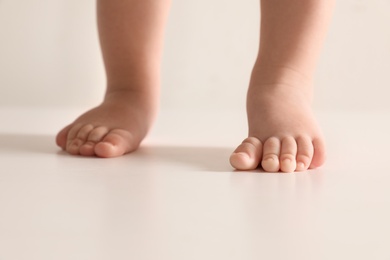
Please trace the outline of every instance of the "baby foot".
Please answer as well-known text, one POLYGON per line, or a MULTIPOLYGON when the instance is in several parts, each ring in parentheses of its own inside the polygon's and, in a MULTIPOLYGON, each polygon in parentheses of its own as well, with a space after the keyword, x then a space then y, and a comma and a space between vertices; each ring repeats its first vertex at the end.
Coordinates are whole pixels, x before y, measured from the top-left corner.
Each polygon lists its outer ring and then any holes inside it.
POLYGON ((97 107, 89 110, 59 132, 56 138, 56 143, 64 150, 73 155, 94 156, 107 158, 120 156, 124 154, 129 153, 137 149, 142 140, 145 136, 152 122, 154 115, 154 106, 150 101, 150 97, 135 91, 120 90, 122 91, 113 91, 107 95, 103 103, 97 107))
POLYGON ((279 84, 263 86, 256 85, 249 88, 247 100, 247 107, 249 130, 249 137, 244 140, 236 149, 230 157, 230 162, 233 167, 239 170, 251 170, 257 168, 260 164, 266 172, 286 172, 303 171, 321 166, 325 160, 325 146, 323 136, 312 112, 311 107, 311 99, 307 93, 300 91, 304 88, 298 88, 291 85, 279 84))

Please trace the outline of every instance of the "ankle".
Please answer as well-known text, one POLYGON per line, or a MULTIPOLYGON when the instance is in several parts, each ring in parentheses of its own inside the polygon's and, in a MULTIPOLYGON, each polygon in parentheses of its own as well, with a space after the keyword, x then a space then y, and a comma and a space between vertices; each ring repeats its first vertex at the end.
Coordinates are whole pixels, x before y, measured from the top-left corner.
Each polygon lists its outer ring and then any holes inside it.
POLYGON ((113 71, 116 73, 113 73, 111 69, 107 71, 107 92, 115 92, 126 91, 124 92, 132 91, 137 93, 150 92, 150 91, 155 92, 160 86, 160 67, 156 65, 147 64, 141 62, 137 65, 131 65, 129 64, 124 68, 113 71))
POLYGON ((313 97, 312 77, 309 73, 305 73, 291 67, 282 65, 268 65, 266 66, 256 63, 252 71, 251 79, 249 87, 249 92, 261 92, 264 94, 268 93, 283 92, 302 94, 311 102, 313 97))
POLYGON ((283 64, 279 65, 269 64, 264 64, 260 62, 256 62, 252 71, 252 80, 257 81, 261 81, 261 85, 277 85, 279 84, 309 86, 312 82, 312 72, 296 68, 293 66, 283 64))
POLYGON ((104 102, 121 104, 122 105, 131 107, 136 106, 140 108, 144 107, 145 108, 154 110, 157 109, 159 101, 159 89, 154 90, 146 88, 122 87, 108 87, 105 94, 104 98, 104 102))

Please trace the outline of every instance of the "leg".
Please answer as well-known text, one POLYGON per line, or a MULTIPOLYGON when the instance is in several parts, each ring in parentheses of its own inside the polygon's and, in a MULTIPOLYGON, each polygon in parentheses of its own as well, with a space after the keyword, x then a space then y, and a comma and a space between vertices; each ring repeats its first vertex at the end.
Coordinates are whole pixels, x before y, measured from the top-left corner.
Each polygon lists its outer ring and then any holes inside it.
POLYGON ((265 171, 280 171, 287 172, 300 171, 321 166, 325 160, 325 148, 322 134, 311 110, 312 94, 312 79, 316 63, 330 18, 334 0, 261 0, 261 26, 260 45, 258 57, 253 69, 247 97, 247 107, 249 131, 249 137, 235 150, 230 159, 232 166, 241 170, 248 170, 255 169, 260 163, 265 171))
POLYGON ((160 64, 164 27, 170 0, 97 0, 97 7, 98 23, 100 40, 107 77, 107 88, 104 100, 101 105, 86 112, 58 133, 56 141, 61 148, 74 155, 109 157, 119 156, 135 150, 145 136, 155 116, 158 104, 160 64))

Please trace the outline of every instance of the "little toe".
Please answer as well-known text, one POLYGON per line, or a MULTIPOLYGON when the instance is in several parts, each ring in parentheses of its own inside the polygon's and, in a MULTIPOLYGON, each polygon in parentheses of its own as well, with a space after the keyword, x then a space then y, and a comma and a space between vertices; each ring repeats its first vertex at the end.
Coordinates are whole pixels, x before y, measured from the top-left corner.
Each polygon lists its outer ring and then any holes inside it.
POLYGON ((103 139, 103 140, 95 145, 95 154, 100 157, 107 158, 116 157, 135 150, 139 146, 139 142, 135 143, 133 136, 129 131, 118 129, 114 129, 109 132, 103 139))
POLYGON ((268 172, 278 172, 280 167, 279 163, 280 145, 280 141, 279 139, 275 137, 271 137, 265 141, 263 151, 263 156, 261 164, 263 169, 268 172))
POLYGON ((326 159, 326 149, 324 141, 322 138, 317 138, 313 140, 314 155, 309 168, 312 169, 319 167, 324 164, 324 163, 326 159))
POLYGON ((297 164, 297 171, 303 171, 307 170, 311 163, 313 156, 313 145, 310 137, 305 136, 301 136, 296 139, 297 145, 297 158, 296 156, 297 164))
MULTIPOLYGON (((73 134, 72 138, 75 134, 75 137, 72 139, 67 147, 67 151, 71 154, 80 154, 80 148, 87 140, 89 134, 93 129, 94 128, 93 125, 89 124, 85 125, 84 125, 79 128, 77 134, 73 133, 68 134, 70 135, 73 134)), ((72 128, 71 132, 73 130, 72 128)))
POLYGON ((64 151, 66 148, 67 142, 67 138, 69 130, 71 129, 72 125, 68 125, 59 132, 56 137, 56 142, 57 146, 61 147, 64 151))
POLYGON ((90 131, 86 142, 80 147, 79 151, 81 155, 88 156, 94 156, 95 154, 95 146, 98 142, 102 141, 105 136, 109 131, 108 127, 103 126, 99 126, 90 131))
POLYGON ((281 147, 280 162, 280 167, 281 171, 290 173, 295 171, 296 167, 296 163, 297 145, 295 139, 291 136, 287 136, 289 137, 285 137, 282 141, 281 147))
POLYGON ((230 158, 230 162, 233 167, 238 170, 252 170, 257 168, 260 162, 261 157, 262 153, 262 144, 260 140, 254 137, 248 137, 240 144, 232 154, 230 158))

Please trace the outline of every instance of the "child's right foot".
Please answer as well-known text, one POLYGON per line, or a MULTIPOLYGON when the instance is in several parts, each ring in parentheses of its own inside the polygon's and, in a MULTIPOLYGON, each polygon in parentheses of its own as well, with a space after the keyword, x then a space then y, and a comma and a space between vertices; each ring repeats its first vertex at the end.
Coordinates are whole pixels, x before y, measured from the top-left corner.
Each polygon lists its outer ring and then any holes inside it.
POLYGON ((72 155, 95 156, 107 158, 120 156, 136 150, 147 133, 153 121, 155 112, 155 103, 153 103, 150 95, 132 90, 122 90, 118 91, 112 91, 107 94, 103 103, 97 107, 86 112, 69 125, 59 132, 56 139, 57 145, 72 155))

